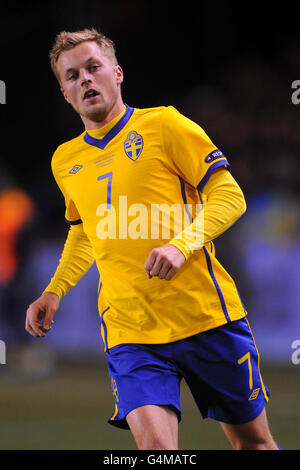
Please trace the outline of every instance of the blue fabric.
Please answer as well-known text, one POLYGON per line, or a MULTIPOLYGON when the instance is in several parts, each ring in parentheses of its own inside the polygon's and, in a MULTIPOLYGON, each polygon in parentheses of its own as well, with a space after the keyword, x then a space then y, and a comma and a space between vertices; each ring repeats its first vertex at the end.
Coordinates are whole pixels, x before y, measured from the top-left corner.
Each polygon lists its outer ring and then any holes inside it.
POLYGON ((134 109, 126 105, 126 110, 122 117, 120 119, 101 140, 93 137, 86 132, 84 136, 84 139, 87 144, 95 146, 103 150, 107 145, 125 126, 133 113, 134 109))
MULTIPOLYGON (((245 318, 182 340, 171 343, 154 345, 140 344, 124 344, 113 347, 107 354, 108 368, 113 385, 115 404, 115 411, 108 422, 121 428, 128 429, 126 415, 135 408, 148 404, 167 405, 172 406, 181 421, 180 392, 180 382, 184 377, 190 389, 203 418, 209 417, 216 420, 232 424, 241 424, 252 420, 260 414, 267 401, 263 391, 263 386, 258 367, 258 357, 253 337, 245 318), (239 359, 243 359, 239 365, 239 359)), ((265 388, 268 397, 270 392, 265 388)))

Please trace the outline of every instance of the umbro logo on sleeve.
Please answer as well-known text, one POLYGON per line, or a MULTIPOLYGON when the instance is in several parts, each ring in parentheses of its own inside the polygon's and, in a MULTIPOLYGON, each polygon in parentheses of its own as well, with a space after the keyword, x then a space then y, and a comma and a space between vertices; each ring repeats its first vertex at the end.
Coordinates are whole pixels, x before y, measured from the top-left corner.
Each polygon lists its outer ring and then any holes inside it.
POLYGON ((69 174, 75 174, 84 166, 82 165, 76 164, 78 165, 73 166, 73 167, 69 172, 69 174))

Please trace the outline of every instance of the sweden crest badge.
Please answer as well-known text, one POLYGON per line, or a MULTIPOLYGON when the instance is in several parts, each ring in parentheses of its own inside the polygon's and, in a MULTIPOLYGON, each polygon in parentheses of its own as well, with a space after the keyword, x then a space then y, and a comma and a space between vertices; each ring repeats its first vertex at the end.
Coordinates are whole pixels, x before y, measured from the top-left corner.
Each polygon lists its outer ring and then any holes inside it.
POLYGON ((124 149, 126 154, 131 160, 136 161, 141 154, 143 149, 143 137, 135 131, 130 131, 127 136, 126 140, 124 142, 124 149))

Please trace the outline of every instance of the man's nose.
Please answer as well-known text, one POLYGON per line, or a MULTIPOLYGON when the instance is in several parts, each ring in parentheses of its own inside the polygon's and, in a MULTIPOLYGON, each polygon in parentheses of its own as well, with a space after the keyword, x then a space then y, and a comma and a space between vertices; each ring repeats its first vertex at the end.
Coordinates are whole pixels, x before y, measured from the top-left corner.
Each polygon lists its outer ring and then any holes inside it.
POLYGON ((81 70, 80 78, 81 82, 81 86, 83 86, 91 82, 91 76, 88 71, 84 70, 82 72, 81 70))

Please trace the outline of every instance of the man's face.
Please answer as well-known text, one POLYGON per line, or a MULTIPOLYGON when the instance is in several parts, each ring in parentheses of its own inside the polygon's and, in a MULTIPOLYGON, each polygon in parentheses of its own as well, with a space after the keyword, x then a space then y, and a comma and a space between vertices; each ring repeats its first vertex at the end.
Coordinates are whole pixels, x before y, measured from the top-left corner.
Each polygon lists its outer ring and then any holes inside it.
POLYGON ((84 123, 91 122, 101 122, 121 99, 121 93, 120 86, 123 80, 123 73, 121 67, 113 64, 111 60, 103 51, 96 42, 86 41, 69 50, 62 53, 59 57, 57 64, 57 68, 60 79, 61 86, 61 90, 65 98, 82 118, 84 123))

